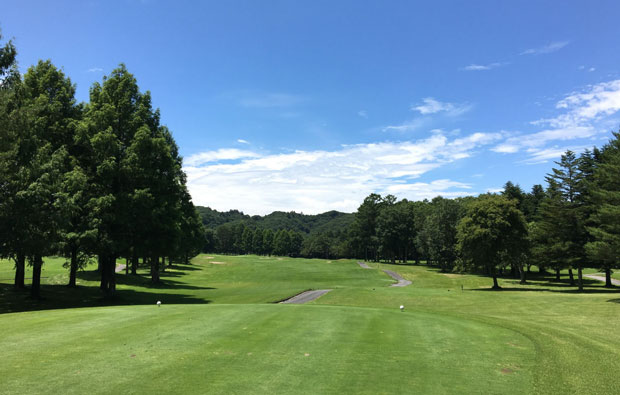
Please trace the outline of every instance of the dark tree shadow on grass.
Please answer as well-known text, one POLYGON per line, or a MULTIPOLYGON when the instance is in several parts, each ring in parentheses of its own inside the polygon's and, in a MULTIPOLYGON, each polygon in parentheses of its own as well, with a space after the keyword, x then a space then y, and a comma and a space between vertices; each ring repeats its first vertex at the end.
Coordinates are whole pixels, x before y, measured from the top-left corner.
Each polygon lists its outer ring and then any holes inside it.
MULTIPOLYGON (((167 304, 209 304, 211 300, 192 294, 197 290, 212 290, 216 288, 191 285, 178 280, 187 274, 177 270, 186 270, 190 265, 173 265, 174 271, 160 272, 160 283, 153 284, 150 277, 143 270, 136 275, 121 273, 115 275, 117 290, 113 297, 106 299, 99 288, 100 274, 96 271, 79 271, 77 277, 83 283, 74 288, 70 288, 63 284, 41 284, 41 299, 32 299, 29 295, 30 288, 20 289, 15 289, 12 283, 0 283, 0 314, 4 313, 39 310, 120 305, 143 305, 154 304, 158 301, 167 304)), ((193 268, 188 270, 201 270, 193 268)))

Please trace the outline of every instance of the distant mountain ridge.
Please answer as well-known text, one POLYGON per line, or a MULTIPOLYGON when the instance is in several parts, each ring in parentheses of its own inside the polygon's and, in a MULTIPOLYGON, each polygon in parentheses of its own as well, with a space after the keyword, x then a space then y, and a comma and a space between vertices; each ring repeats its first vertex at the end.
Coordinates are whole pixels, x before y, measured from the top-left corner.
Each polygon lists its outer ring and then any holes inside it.
POLYGON ((221 225, 230 223, 234 224, 239 223, 243 223, 248 226, 265 229, 277 230, 282 229, 292 230, 307 234, 311 234, 316 232, 339 231, 343 231, 349 228, 355 218, 355 214, 351 213, 345 213, 334 210, 319 214, 311 215, 293 212, 288 212, 276 211, 264 216, 255 215, 253 216, 248 215, 238 210, 230 210, 226 212, 222 212, 203 206, 196 206, 205 228, 214 229, 221 225))

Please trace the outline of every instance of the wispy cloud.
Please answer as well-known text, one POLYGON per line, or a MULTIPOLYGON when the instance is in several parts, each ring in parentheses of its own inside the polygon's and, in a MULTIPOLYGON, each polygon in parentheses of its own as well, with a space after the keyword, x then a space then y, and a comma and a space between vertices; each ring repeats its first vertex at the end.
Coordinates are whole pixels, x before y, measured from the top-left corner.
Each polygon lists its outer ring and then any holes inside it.
POLYGON ((385 142, 344 146, 340 149, 331 151, 297 151, 290 153, 262 155, 252 152, 239 152, 231 149, 214 151, 190 156, 184 168, 188 176, 188 185, 195 203, 223 210, 238 208, 253 214, 263 214, 278 210, 294 210, 309 213, 316 213, 334 209, 351 212, 357 208, 365 196, 372 192, 383 193, 394 193, 403 198, 414 199, 431 198, 439 194, 448 197, 462 196, 472 194, 471 185, 457 181, 444 179, 427 182, 416 180, 431 171, 454 161, 473 155, 480 147, 495 142, 500 137, 495 134, 478 133, 452 140, 442 134, 437 133, 419 141, 385 142), (223 163, 213 159, 219 156, 240 158, 239 163, 223 163))
POLYGON ((365 110, 361 110, 357 112, 358 116, 362 117, 363 118, 368 118, 368 115, 366 111, 365 110))
POLYGON ((306 98, 302 96, 284 93, 264 93, 262 94, 258 94, 244 95, 238 100, 238 104, 243 107, 250 108, 286 108, 298 105, 306 101, 306 98))
POLYGON ((581 92, 576 92, 569 95, 560 101, 556 103, 556 109, 565 110, 567 112, 556 117, 534 121, 534 125, 547 124, 553 127, 562 128, 579 125, 586 125, 617 112, 620 110, 620 79, 589 86, 581 92))
POLYGON ((471 64, 463 68, 462 69, 462 70, 469 71, 485 71, 497 68, 506 64, 508 63, 498 62, 488 64, 484 65, 476 64, 471 64))
POLYGON ((250 144, 250 142, 246 140, 242 139, 237 139, 237 142, 243 144, 250 144))
POLYGON ((428 125, 431 119, 428 118, 415 118, 417 119, 410 120, 398 125, 389 125, 382 128, 382 131, 387 132, 392 131, 401 132, 405 132, 418 130, 428 125))
POLYGON ((185 164, 189 166, 199 166, 207 163, 225 160, 236 160, 246 158, 256 158, 261 156, 258 153, 246 150, 241 150, 234 148, 223 148, 213 151, 209 151, 191 155, 184 160, 185 164))
POLYGON ((494 152, 510 154, 525 150, 529 157, 525 163, 540 163, 559 156, 570 147, 561 147, 554 144, 561 141, 566 142, 594 138, 602 132, 607 131, 607 122, 610 116, 620 111, 620 79, 589 86, 579 92, 572 93, 556 103, 555 108, 563 112, 555 117, 538 120, 531 123, 534 125, 546 127, 546 129, 530 134, 513 133, 501 143, 492 148, 494 152))
POLYGON ((469 104, 458 104, 446 102, 441 102, 431 97, 427 97, 422 100, 423 104, 413 105, 411 108, 412 111, 416 111, 423 115, 431 114, 442 113, 449 116, 456 116, 464 114, 473 107, 469 104))
POLYGON ((94 67, 87 70, 87 71, 91 73, 94 73, 103 72, 103 68, 98 67, 94 67))
POLYGON ((541 47, 528 49, 520 53, 520 55, 533 55, 546 54, 550 53, 555 52, 563 48, 569 44, 569 41, 560 41, 556 42, 553 42, 547 45, 541 47))

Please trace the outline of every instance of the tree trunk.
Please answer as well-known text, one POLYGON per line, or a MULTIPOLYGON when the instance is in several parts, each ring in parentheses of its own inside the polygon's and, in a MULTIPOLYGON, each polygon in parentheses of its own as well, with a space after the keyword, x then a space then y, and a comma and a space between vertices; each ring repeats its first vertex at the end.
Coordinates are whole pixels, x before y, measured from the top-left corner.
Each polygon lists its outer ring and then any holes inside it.
POLYGON ((611 270, 608 266, 605 270, 605 275, 606 279, 605 283, 605 287, 613 287, 613 285, 611 279, 611 270))
POLYGON ((129 273, 130 262, 129 258, 126 258, 125 274, 128 275, 129 273))
POLYGON ((70 276, 68 286, 71 287, 76 287, 76 279, 78 266, 77 257, 77 248, 72 246, 71 250, 70 263, 70 276))
POLYGON ((526 285, 526 273, 523 267, 523 265, 518 265, 519 272, 520 276, 520 284, 524 285, 525 283, 526 285))
POLYGON ((527 266, 527 273, 530 274, 531 272, 531 266, 533 265, 529 264, 527 266))
POLYGON ((132 256, 131 265, 131 273, 132 275, 136 275, 137 273, 138 260, 138 256, 134 253, 132 256))
POLYGON ((493 285, 492 289, 500 289, 502 288, 498 285, 497 276, 494 272, 493 277, 493 285))
POLYGON ((108 268, 107 270, 108 265, 107 260, 108 260, 107 255, 100 254, 98 257, 98 269, 100 273, 101 277, 100 278, 100 290, 105 293, 107 291, 108 285, 108 268))
POLYGON ((102 255, 100 254, 98 254, 98 260, 97 258, 98 264, 98 266, 97 271, 101 273, 104 265, 103 260, 104 259, 102 255))
POLYGON ((560 280, 560 269, 558 268, 556 268, 556 275, 555 280, 559 282, 560 280))
POLYGON ((40 284, 42 263, 42 257, 39 255, 35 255, 33 261, 33 269, 31 291, 31 295, 33 298, 40 299, 40 284))
POLYGON ((114 296, 116 284, 115 278, 116 260, 116 256, 109 254, 102 254, 101 257, 101 264, 102 268, 101 273, 101 281, 100 288, 104 294, 105 297, 110 297, 114 296))
POLYGON ((15 288, 21 289, 25 288, 25 255, 21 254, 17 254, 15 262, 16 267, 15 278, 15 283, 14 281, 15 288))
POLYGON ((156 284, 160 282, 159 271, 159 257, 155 254, 151 259, 151 276, 152 280, 151 280, 153 284, 156 284))
POLYGON ((580 292, 583 291, 583 280, 582 269, 580 265, 578 268, 578 288, 580 292))
POLYGON ((166 266, 166 260, 165 256, 162 256, 161 259, 161 271, 164 272, 165 272, 166 266))
POLYGON ((570 285, 572 286, 576 285, 575 284, 572 268, 569 268, 569 273, 570 285))

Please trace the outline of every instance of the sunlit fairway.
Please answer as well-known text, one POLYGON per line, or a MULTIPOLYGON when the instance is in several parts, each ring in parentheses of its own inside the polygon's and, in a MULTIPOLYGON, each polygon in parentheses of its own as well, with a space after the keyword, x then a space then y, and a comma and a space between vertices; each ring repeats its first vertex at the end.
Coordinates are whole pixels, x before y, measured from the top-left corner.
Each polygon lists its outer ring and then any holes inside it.
POLYGON ((5 261, 0 263, 2 300, 0 320, 3 335, 0 339, 0 393, 442 393, 615 393, 614 373, 620 372, 620 294, 615 290, 605 290, 600 282, 588 281, 586 293, 576 294, 574 288, 539 277, 526 286, 518 286, 517 281, 502 279, 503 292, 489 291, 490 279, 472 275, 444 274, 426 266, 370 264, 371 269, 362 269, 352 260, 331 261, 247 256, 200 256, 188 266, 175 266, 163 274, 164 286, 150 287, 146 277, 119 274, 117 306, 48 310, 55 307, 101 306, 95 272, 81 272, 78 290, 63 287, 66 276, 61 259, 49 259, 44 267, 43 301, 36 304, 10 288, 11 266, 5 261), (333 289, 329 293, 306 305, 286 305, 273 303, 308 289, 333 289), (380 270, 389 269, 414 282, 410 287, 391 288, 392 280, 380 270), (29 309, 47 310, 9 313, 29 309))

